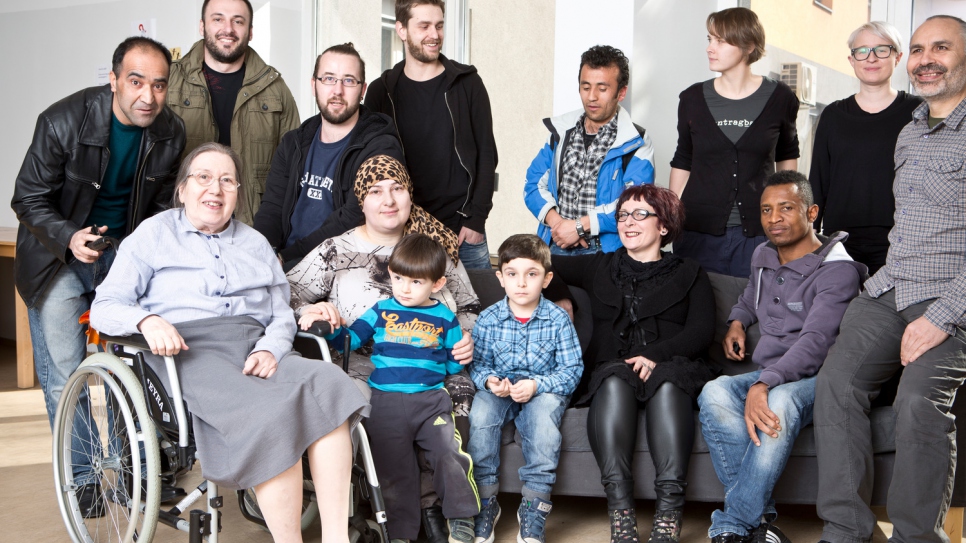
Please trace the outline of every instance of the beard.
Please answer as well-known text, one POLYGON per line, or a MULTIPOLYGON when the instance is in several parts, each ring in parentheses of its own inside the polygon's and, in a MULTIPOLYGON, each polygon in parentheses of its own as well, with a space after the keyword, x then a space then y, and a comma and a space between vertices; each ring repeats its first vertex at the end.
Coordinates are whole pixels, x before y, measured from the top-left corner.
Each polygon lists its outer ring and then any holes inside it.
MULTIPOLYGON (((424 63, 430 63, 435 62, 438 58, 439 54, 437 53, 434 55, 426 53, 423 51, 421 43, 413 43, 407 40, 406 43, 408 54, 413 58, 424 63)), ((440 40, 439 46, 441 50, 442 40, 440 40)))
POLYGON ((352 104, 346 103, 346 107, 341 114, 334 114, 329 111, 327 107, 322 107, 322 104, 319 104, 320 114, 324 120, 331 124, 338 125, 342 124, 352 117, 359 109, 361 103, 352 104))
POLYGON ((941 99, 956 95, 966 87, 966 61, 955 66, 950 69, 935 63, 918 66, 912 71, 913 75, 931 71, 938 71, 943 73, 943 77, 934 82, 923 84, 915 77, 910 78, 914 88, 921 97, 926 98, 941 99))
POLYGON ((214 60, 220 63, 227 64, 232 64, 244 56, 248 49, 248 45, 249 41, 248 36, 240 37, 235 32, 227 33, 222 33, 214 35, 209 34, 206 29, 204 36, 205 48, 214 60), (218 41, 219 37, 229 37, 237 39, 234 49, 226 51, 222 48, 218 41))

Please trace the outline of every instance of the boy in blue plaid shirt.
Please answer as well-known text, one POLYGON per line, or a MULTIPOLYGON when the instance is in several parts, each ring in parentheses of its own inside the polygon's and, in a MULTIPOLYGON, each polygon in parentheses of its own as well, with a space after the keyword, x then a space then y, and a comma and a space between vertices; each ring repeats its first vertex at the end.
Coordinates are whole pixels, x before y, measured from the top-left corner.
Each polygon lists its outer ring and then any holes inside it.
POLYGON ((502 427, 513 419, 523 438, 523 453, 526 464, 518 472, 523 483, 522 500, 517 512, 520 529, 517 540, 521 543, 544 543, 545 518, 551 509, 550 497, 561 446, 560 426, 563 414, 580 379, 583 369, 580 347, 574 327, 565 311, 543 297, 541 293, 551 280, 549 247, 539 237, 527 234, 510 236, 500 247, 498 277, 508 296, 481 313, 472 332, 475 348, 474 360, 469 372, 478 389, 470 415, 471 430, 468 450, 474 462, 474 475, 481 500, 481 510, 475 521, 476 543, 491 543, 494 539, 494 527, 500 516, 500 508, 496 498, 499 488, 498 478, 502 427))

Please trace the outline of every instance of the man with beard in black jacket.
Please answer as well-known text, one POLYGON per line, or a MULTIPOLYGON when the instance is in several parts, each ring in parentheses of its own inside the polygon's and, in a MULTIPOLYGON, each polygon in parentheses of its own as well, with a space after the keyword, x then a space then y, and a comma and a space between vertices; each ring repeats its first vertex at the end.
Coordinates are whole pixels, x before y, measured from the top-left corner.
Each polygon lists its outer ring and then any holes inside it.
POLYGON ((294 266, 312 249, 326 239, 339 235, 361 224, 363 217, 360 205, 352 190, 358 167, 368 158, 378 155, 388 155, 404 161, 403 152, 392 121, 388 116, 368 110, 361 102, 366 89, 364 61, 350 42, 330 47, 317 58, 312 83, 320 114, 307 120, 297 129, 285 134, 276 151, 266 182, 265 193, 252 226, 268 239, 286 270, 294 266))

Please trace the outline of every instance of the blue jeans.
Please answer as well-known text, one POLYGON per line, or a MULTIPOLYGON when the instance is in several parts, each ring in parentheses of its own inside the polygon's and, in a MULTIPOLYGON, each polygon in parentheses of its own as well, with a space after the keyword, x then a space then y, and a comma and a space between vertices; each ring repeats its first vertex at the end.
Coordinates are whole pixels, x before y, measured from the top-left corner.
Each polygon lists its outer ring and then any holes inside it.
POLYGON ((777 516, 772 491, 786 464, 801 428, 812 422, 816 377, 812 377, 780 385, 768 392, 768 406, 779 419, 781 428, 776 439, 757 431, 762 446, 755 446, 749 438, 744 417, 746 399, 749 388, 758 380, 761 370, 736 376, 722 376, 706 384, 698 399, 703 435, 708 445, 714 469, 725 488, 724 510, 713 511, 709 538, 725 533, 732 533, 745 536, 760 524, 764 517, 771 521, 777 516))
POLYGON ((562 248, 552 241, 550 243, 551 254, 556 255, 573 256, 591 254, 595 254, 602 251, 598 238, 592 238, 588 240, 587 239, 588 247, 584 248, 579 246, 573 248, 567 249, 562 248))
POLYGON ((726 227, 725 234, 719 235, 708 234, 685 230, 672 246, 674 254, 696 260, 706 271, 741 278, 748 278, 751 271, 750 264, 755 248, 768 239, 764 236, 745 237, 741 226, 726 227))
POLYGON ((487 240, 484 233, 483 241, 478 244, 473 244, 465 241, 459 246, 458 257, 466 269, 492 269, 488 247, 487 240))
POLYGON ((519 476, 524 485, 523 496, 528 497, 539 497, 548 500, 555 480, 562 439, 559 429, 564 412, 569 402, 569 396, 561 396, 549 393, 541 393, 534 396, 526 403, 521 404, 513 401, 510 397, 501 398, 486 390, 478 390, 469 416, 471 427, 468 449, 474 463, 474 475, 481 499, 489 498, 498 492, 502 427, 513 420, 523 439, 522 447, 525 463, 519 470, 519 476))
MULTIPOLYGON (((78 323, 79 317, 89 309, 94 296, 95 287, 103 281, 116 253, 110 246, 95 263, 87 264, 75 260, 70 265, 61 267, 33 307, 28 308, 28 312, 35 367, 43 392, 50 424, 52 428, 55 414, 64 387, 68 379, 86 357, 86 327, 78 323)), ((80 428, 89 428, 92 423, 83 421, 88 415, 85 410, 86 402, 82 402, 75 423, 75 438, 80 428)), ((82 466, 89 462, 89 457, 79 452, 83 448, 78 444, 74 444, 74 466, 82 466)), ((82 475, 90 470, 75 468, 75 483, 82 484, 89 482, 82 475)))

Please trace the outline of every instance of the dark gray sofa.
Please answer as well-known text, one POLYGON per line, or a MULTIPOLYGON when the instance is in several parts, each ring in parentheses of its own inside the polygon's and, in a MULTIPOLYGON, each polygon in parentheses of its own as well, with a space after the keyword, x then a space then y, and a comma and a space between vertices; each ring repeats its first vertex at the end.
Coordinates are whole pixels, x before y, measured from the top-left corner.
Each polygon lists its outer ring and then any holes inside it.
MULTIPOLYGON (((563 443, 554 494, 578 496, 604 496, 599 471, 588 441, 586 429, 587 408, 571 408, 565 413, 562 424, 563 443)), ((792 504, 814 504, 817 496, 817 464, 812 427, 808 426, 801 432, 785 471, 775 489, 774 496, 777 502, 792 504)), ((875 485, 872 500, 874 505, 885 505, 894 462, 895 416, 890 405, 874 408, 871 416, 875 457, 875 485)), ((725 333, 727 317, 747 281, 739 279, 711 274, 717 307, 718 332, 710 357, 719 362, 726 374, 738 374, 753 370, 755 366, 749 361, 740 364, 725 360, 719 344, 725 333)), ((687 494, 689 501, 723 502, 723 488, 714 471, 707 446, 699 429, 696 436, 689 472, 687 494)), ((516 493, 522 489, 517 470, 524 464, 520 438, 512 424, 504 428, 500 478, 502 491, 516 493)), ((639 419, 638 438, 634 460, 635 494, 638 499, 654 499, 654 466, 650 460, 643 415, 639 419)), ((962 534, 962 509, 966 503, 966 457, 958 463, 952 506, 949 520, 958 519, 947 523, 947 532, 962 534)), ((504 292, 493 272, 470 270, 470 278, 484 308, 503 298, 504 292)), ((582 289, 571 288, 578 305, 575 323, 582 345, 586 346, 592 326, 591 316, 583 308, 589 308, 589 296, 582 289)), ((957 443, 959 451, 966 451, 966 400, 960 395, 953 409, 957 417, 957 443)), ((749 329, 749 352, 758 338, 757 325, 749 329)), ((696 428, 701 427, 695 412, 696 428)))

